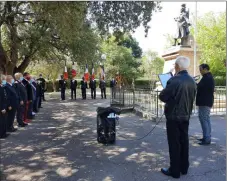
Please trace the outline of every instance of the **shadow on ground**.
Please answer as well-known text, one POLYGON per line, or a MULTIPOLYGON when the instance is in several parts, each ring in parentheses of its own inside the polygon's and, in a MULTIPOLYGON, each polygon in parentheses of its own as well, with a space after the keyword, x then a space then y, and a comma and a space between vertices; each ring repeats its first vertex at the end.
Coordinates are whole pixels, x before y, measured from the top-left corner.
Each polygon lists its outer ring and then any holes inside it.
MULTIPOLYGON (((120 123, 117 129, 117 140, 115 145, 106 145, 98 144, 96 140, 96 108, 99 106, 108 106, 109 100, 93 100, 61 101, 53 99, 45 103, 41 111, 31 125, 12 134, 9 138, 1 141, 1 161, 4 166, 4 173, 7 181, 144 181, 164 181, 171 180, 171 178, 163 176, 159 171, 161 167, 168 166, 169 161, 165 127, 164 122, 160 123, 151 135, 139 141, 130 141, 145 135, 152 127, 154 123, 150 121, 142 119, 132 114, 125 114, 121 116, 120 123)), ((201 180, 212 180, 225 181, 225 156, 226 152, 224 143, 225 137, 225 129, 221 126, 222 130, 217 131, 217 137, 214 136, 212 145, 204 147, 198 146, 197 142, 194 136, 198 136, 201 131, 197 120, 192 120, 190 128, 192 136, 190 138, 190 170, 188 176, 182 176, 180 180, 196 181, 201 180)), ((219 122, 213 123, 213 127, 220 126, 219 121, 223 125, 225 121, 218 118, 219 122)))

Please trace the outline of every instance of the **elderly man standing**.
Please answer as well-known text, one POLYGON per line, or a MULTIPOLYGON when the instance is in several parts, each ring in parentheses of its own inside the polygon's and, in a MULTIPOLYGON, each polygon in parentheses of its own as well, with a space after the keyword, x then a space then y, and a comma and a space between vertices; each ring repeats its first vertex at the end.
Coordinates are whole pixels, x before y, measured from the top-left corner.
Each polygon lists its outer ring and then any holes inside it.
POLYGON ((27 94, 26 89, 22 83, 21 83, 23 79, 23 75, 21 73, 17 73, 13 76, 15 77, 15 81, 14 85, 13 85, 17 93, 17 95, 19 98, 19 104, 17 108, 17 115, 16 115, 19 128, 20 127, 24 127, 28 125, 29 124, 22 122, 24 121, 23 118, 25 110, 25 106, 27 101, 27 94))
POLYGON ((9 135, 7 133, 6 135, 7 127, 7 122, 6 118, 7 112, 6 113, 7 109, 7 97, 5 89, 3 86, 3 83, 4 85, 6 84, 5 80, 5 76, 3 75, 1 75, 0 80, 0 138, 5 138, 9 135), (4 83, 3 82, 4 80, 4 83))
POLYGON ((175 178, 179 178, 181 174, 187 174, 189 166, 189 142, 188 133, 189 121, 192 111, 196 93, 196 84, 193 78, 188 74, 187 70, 190 65, 190 59, 184 56, 180 56, 176 59, 175 66, 176 75, 169 80, 165 89, 160 93, 159 97, 161 101, 165 102, 165 115, 167 120, 166 124, 167 132, 167 136, 169 148, 170 163, 170 167, 168 169, 164 168, 160 169, 162 173, 168 176, 171 176, 175 178))
POLYGON ((9 103, 8 107, 7 124, 7 131, 10 132, 14 132, 18 129, 15 129, 13 125, 17 109, 19 101, 19 97, 17 95, 15 88, 13 87, 14 81, 13 77, 11 75, 7 75, 6 78, 6 83, 7 81, 5 88, 7 93, 8 103, 9 103))

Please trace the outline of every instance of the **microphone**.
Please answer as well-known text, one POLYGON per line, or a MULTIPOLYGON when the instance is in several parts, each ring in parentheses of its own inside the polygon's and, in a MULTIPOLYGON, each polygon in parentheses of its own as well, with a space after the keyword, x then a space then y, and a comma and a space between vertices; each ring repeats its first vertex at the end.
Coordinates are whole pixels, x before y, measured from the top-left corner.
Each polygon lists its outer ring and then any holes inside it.
POLYGON ((200 79, 200 75, 196 75, 198 76, 194 76, 193 78, 196 82, 197 81, 200 79))

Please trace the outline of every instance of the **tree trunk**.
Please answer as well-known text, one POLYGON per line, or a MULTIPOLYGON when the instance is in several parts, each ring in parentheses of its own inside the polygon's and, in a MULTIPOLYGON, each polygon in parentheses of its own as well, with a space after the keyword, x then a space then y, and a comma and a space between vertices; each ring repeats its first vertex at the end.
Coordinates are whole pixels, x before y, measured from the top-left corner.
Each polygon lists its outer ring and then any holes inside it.
POLYGON ((14 68, 13 72, 15 73, 18 72, 23 73, 28 66, 31 60, 29 56, 25 56, 25 57, 22 62, 19 66, 14 68))
MULTIPOLYGON (((7 57, 4 49, 2 43, 1 30, 0 33, 0 73, 1 73, 5 74, 6 72, 7 57)), ((0 27, 1 29, 1 25, 0 27)))

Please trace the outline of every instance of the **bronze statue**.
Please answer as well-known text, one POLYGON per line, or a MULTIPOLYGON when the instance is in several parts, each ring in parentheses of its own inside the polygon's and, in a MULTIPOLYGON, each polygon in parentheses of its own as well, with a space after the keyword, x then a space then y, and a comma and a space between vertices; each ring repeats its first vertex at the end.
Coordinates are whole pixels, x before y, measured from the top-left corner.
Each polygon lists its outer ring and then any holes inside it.
POLYGON ((189 28, 190 24, 191 25, 189 21, 189 10, 186 10, 186 4, 182 4, 181 7, 181 12, 179 17, 173 19, 177 22, 177 30, 176 34, 174 38, 175 42, 173 46, 176 46, 177 44, 177 41, 179 39, 181 39, 181 41, 178 45, 187 46, 188 46, 188 37, 190 33, 189 28))

